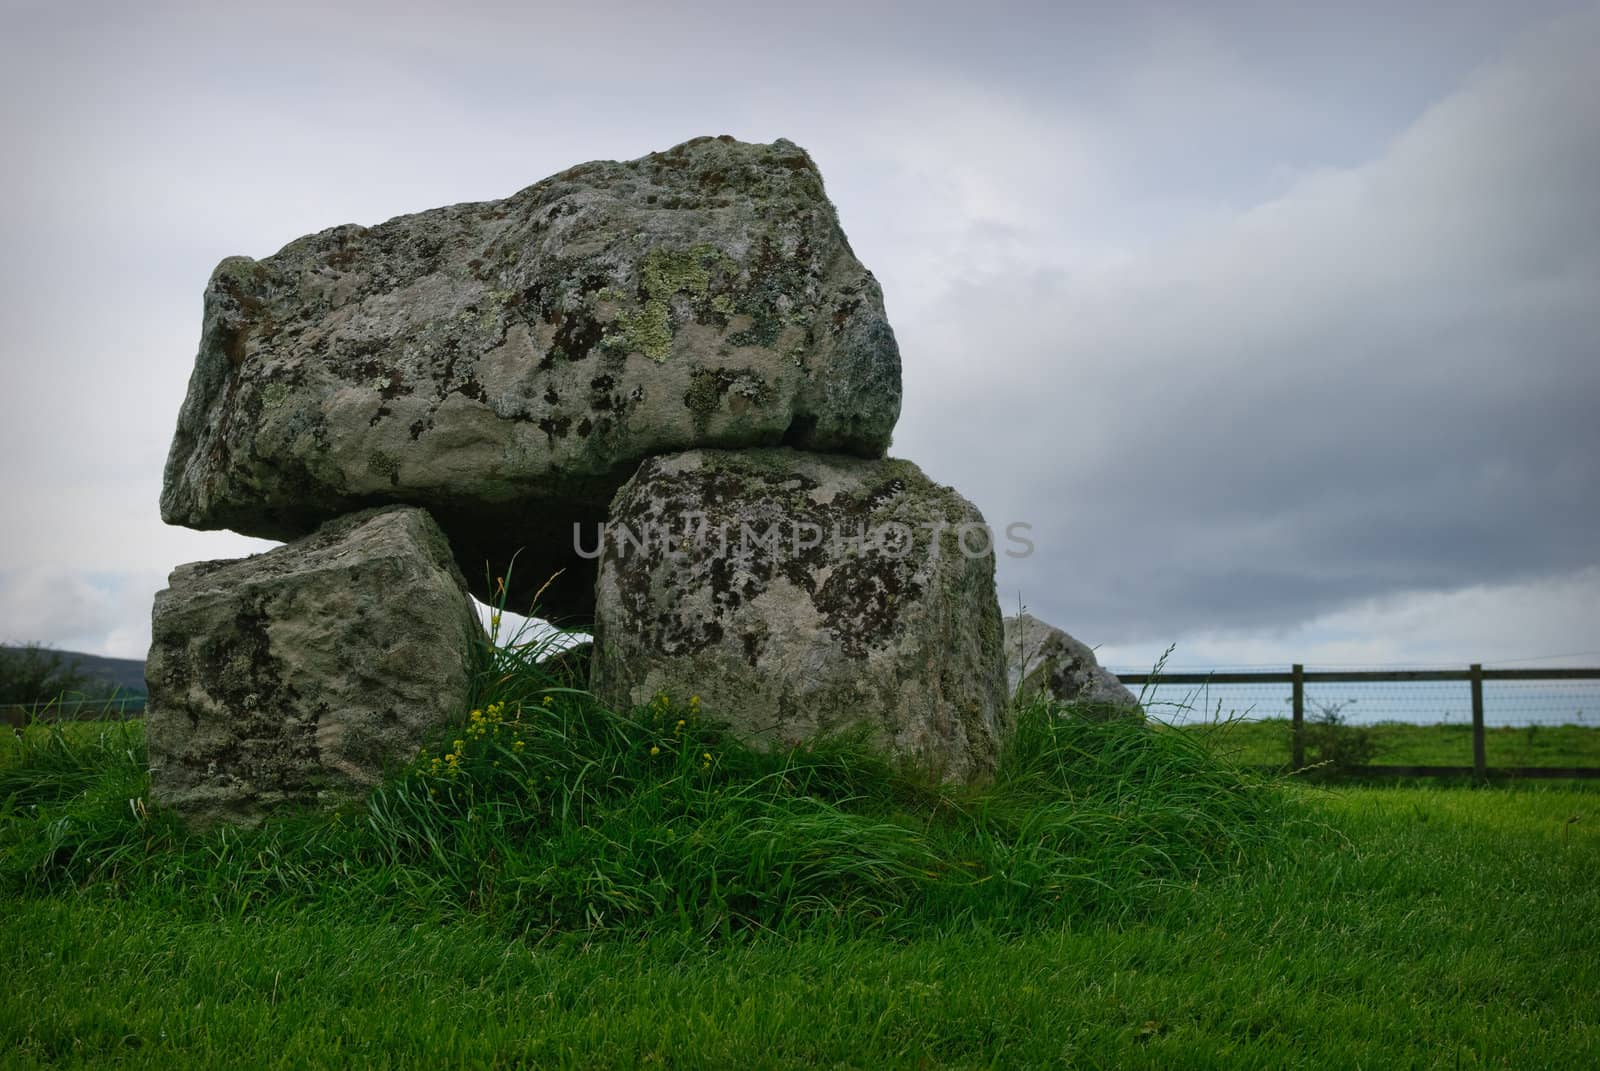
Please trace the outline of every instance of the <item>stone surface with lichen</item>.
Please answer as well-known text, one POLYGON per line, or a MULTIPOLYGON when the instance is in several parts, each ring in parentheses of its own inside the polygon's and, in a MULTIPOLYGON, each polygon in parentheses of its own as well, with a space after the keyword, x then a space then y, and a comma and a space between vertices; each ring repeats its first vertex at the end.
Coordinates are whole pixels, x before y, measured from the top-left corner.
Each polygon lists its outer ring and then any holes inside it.
POLYGON ((1008 685, 1014 695, 1025 702, 1041 695, 1089 717, 1142 716, 1139 700, 1115 675, 1101 666, 1091 648, 1062 630, 1024 612, 1003 619, 1008 685))
POLYGON ((152 798, 196 826, 254 822, 284 807, 327 807, 365 795, 387 769, 411 760, 443 727, 461 718, 470 695, 476 647, 484 636, 444 537, 425 510, 389 507, 350 514, 293 543, 247 559, 191 563, 178 568, 154 601, 152 644, 145 671, 150 696, 145 723, 150 760, 152 798))
POLYGON ((979 778, 993 769, 1007 719, 1000 614, 995 590, 992 540, 977 509, 951 489, 935 484, 908 461, 854 459, 778 448, 740 451, 699 450, 649 459, 615 498, 599 574, 592 687, 601 699, 621 709, 664 692, 680 701, 699 694, 709 715, 726 720, 745 739, 783 746, 862 726, 893 755, 942 777, 979 778))
POLYGON ((593 162, 555 175, 503 200, 445 207, 367 227, 346 225, 299 239, 266 259, 228 258, 207 285, 200 349, 167 463, 161 505, 167 522, 288 540, 350 510, 387 502, 427 506, 449 535, 469 582, 480 595, 520 546, 513 583, 519 597, 564 566, 569 572, 547 595, 545 610, 586 612, 593 568, 572 553, 572 521, 593 522, 642 457, 699 446, 736 447, 780 444, 873 457, 884 453, 900 408, 900 361, 876 281, 852 253, 811 157, 786 140, 762 145, 705 137, 631 162, 593 162))

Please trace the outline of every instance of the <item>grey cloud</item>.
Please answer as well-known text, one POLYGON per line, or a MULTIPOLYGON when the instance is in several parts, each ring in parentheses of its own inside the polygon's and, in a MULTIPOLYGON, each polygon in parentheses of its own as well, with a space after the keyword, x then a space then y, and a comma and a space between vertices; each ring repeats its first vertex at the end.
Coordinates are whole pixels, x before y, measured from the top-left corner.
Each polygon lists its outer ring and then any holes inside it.
POLYGON ((906 338, 906 352, 935 351, 947 372, 972 359, 939 399, 911 416, 901 447, 936 458, 935 475, 967 488, 992 517, 1031 519, 1039 530, 1040 555, 1003 567, 1002 588, 1022 587, 1038 611, 1113 641, 1175 637, 1192 630, 1284 626, 1388 591, 1434 591, 1556 574, 1594 564, 1600 524, 1600 353, 1600 210, 1592 193, 1600 168, 1600 81, 1591 62, 1600 19, 1572 20, 1528 40, 1513 56, 1425 115, 1380 160, 1356 170, 1311 178, 1274 203, 1238 216, 1193 242, 1102 273, 987 281, 946 295, 949 317, 906 338))
POLYGON ((123 638, 146 626, 148 592, 175 562, 260 548, 237 537, 163 530, 154 511, 160 467, 197 340, 200 288, 222 255, 268 253, 302 233, 460 200, 500 196, 584 158, 628 158, 703 133, 795 138, 817 156, 858 253, 880 276, 906 356, 906 407, 896 449, 975 498, 993 518, 1035 521, 1038 556, 1002 562, 1002 587, 1027 589, 1037 611, 1092 639, 1173 638, 1198 628, 1272 628, 1371 595, 1551 573, 1593 561, 1596 331, 1596 85, 1582 58, 1595 44, 1592 16, 1557 26, 1431 109, 1474 66, 1501 54, 1508 34, 1570 3, 1411 5, 1112 4, 818 3, 803 12, 746 4, 426 4, 402 2, 241 8, 195 3, 9 5, 0 39, 0 125, 10 150, 1 171, 0 440, 8 502, 35 523, 0 530, 0 568, 11 568, 0 623, 30 639, 27 617, 81 639, 108 613, 123 638), (60 578, 87 569, 128 570, 127 595, 111 600, 60 578))

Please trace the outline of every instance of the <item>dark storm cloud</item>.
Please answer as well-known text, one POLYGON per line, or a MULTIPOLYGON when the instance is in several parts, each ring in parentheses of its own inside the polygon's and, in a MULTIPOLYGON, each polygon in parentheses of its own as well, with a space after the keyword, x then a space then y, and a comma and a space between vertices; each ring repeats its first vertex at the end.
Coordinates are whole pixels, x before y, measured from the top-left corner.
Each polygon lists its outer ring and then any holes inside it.
POLYGON ((1532 37, 1509 58, 1421 117, 1376 163, 1302 180, 1280 200, 1215 224, 1202 236, 1110 269, 971 283, 946 295, 947 318, 907 340, 936 353, 951 388, 900 436, 905 448, 929 455, 937 475, 967 489, 991 517, 1032 521, 1040 553, 1002 566, 1002 591, 1021 588, 1031 606, 1113 641, 1171 638, 1194 630, 1287 626, 1384 593, 1437 591, 1546 577, 1595 564, 1600 541, 1600 204, 1600 75, 1591 61, 1600 38, 1590 17, 1532 37))

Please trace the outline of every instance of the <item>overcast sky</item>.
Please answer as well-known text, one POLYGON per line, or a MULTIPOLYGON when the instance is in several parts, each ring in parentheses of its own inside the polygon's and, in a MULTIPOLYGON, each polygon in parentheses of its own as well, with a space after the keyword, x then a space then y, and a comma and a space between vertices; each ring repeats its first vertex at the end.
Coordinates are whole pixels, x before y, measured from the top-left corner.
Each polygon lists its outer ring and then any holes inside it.
POLYGON ((857 254, 879 277, 902 350, 906 400, 893 451, 975 500, 992 523, 1030 522, 1037 553, 1000 563, 1000 594, 1099 647, 1108 664, 1139 668, 1176 642, 1172 665, 1596 662, 1600 639, 1600 5, 1567 3, 1285 4, 847 3, 371 4, 0 3, 0 503, 0 639, 142 658, 152 597, 175 564, 264 550, 263 541, 163 527, 157 509, 161 470, 199 338, 202 287, 227 254, 267 255, 301 234, 456 202, 497 198, 589 158, 631 159, 705 133, 797 141, 817 160, 857 254))

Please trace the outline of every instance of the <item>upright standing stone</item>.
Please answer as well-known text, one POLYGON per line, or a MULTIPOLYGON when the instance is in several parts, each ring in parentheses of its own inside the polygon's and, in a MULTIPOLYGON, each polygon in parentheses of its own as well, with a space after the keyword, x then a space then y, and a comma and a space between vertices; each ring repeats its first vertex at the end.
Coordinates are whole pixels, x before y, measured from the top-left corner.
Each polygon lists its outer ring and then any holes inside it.
POLYGON ((425 510, 391 507, 347 515, 305 539, 243 560, 199 562, 179 567, 154 603, 152 646, 146 668, 149 698, 146 720, 153 800, 175 809, 195 826, 254 821, 281 807, 337 804, 357 797, 377 782, 386 767, 408 761, 444 726, 463 715, 470 696, 476 647, 483 634, 445 540, 425 510))
POLYGON ((785 443, 811 450, 882 456, 900 409, 900 361, 877 282, 851 251, 811 157, 788 141, 758 145, 705 137, 629 162, 595 162, 572 168, 501 201, 453 205, 367 227, 346 225, 299 239, 266 259, 228 258, 207 285, 201 344, 166 467, 161 506, 168 523, 282 539, 297 538, 337 515, 379 503, 427 506, 445 531, 476 594, 491 598, 485 560, 500 574, 515 550, 525 548, 512 577, 512 608, 560 568, 568 571, 546 594, 545 612, 583 615, 592 609, 593 564, 573 552, 572 522, 597 523, 612 495, 646 456, 699 446, 738 447, 785 443))
POLYGON ((833 457, 782 449, 730 452, 702 450, 648 460, 615 497, 598 582, 593 689, 602 700, 622 709, 664 692, 680 701, 698 694, 708 715, 728 721, 747 740, 785 746, 864 724, 889 752, 948 778, 982 777, 995 763, 1007 714, 992 540, 977 509, 952 490, 932 483, 911 462, 833 457))

